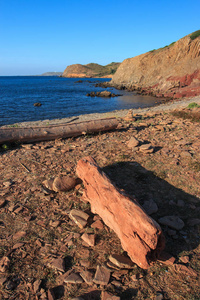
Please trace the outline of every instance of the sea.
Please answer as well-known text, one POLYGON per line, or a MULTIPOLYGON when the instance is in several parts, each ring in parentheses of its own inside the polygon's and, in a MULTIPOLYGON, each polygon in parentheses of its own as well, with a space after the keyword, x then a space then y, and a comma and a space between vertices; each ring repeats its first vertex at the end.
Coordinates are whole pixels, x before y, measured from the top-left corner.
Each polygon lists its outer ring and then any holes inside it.
POLYGON ((105 90, 105 88, 95 87, 95 84, 101 82, 109 81, 111 79, 99 78, 84 79, 76 78, 65 78, 53 76, 0 76, 0 126, 21 122, 58 119, 66 118, 83 114, 97 113, 101 113, 124 109, 151 107, 158 104, 158 99, 154 97, 138 95, 134 92, 130 92, 123 90, 117 90, 113 88, 107 88, 110 92, 117 94, 121 96, 109 98, 85 96, 92 91, 100 91, 105 90), (40 108, 33 105, 37 102, 41 103, 40 108))

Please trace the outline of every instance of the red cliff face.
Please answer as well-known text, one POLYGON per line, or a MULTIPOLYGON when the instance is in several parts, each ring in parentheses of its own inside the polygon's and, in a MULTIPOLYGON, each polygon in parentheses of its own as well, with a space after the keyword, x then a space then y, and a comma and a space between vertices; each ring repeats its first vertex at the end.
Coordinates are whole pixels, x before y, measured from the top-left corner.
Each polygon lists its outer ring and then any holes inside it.
POLYGON ((111 83, 116 86, 123 86, 129 89, 135 89, 147 94, 153 94, 159 97, 165 97, 178 98, 186 96, 194 96, 200 94, 200 35, 193 40, 189 35, 168 46, 157 50, 154 50, 138 56, 124 60, 119 67, 114 75, 111 83))

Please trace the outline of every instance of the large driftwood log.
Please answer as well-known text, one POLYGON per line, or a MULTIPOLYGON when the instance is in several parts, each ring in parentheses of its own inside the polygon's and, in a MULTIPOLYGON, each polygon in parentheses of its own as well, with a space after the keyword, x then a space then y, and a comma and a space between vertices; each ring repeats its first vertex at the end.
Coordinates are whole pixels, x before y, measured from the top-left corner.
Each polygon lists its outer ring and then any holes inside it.
POLYGON ((102 218, 106 225, 113 229, 120 239, 123 248, 128 254, 132 260, 135 263, 142 268, 146 269, 149 267, 151 260, 155 259, 163 249, 165 245, 164 238, 160 226, 150 217, 146 214, 137 201, 120 191, 110 180, 106 175, 98 166, 94 159, 90 157, 85 157, 78 162, 77 167, 77 174, 83 181, 85 189, 84 194, 85 199, 90 202, 92 212, 98 214, 102 218))
POLYGON ((107 118, 105 119, 100 119, 76 123, 71 123, 59 125, 54 125, 43 127, 36 127, 22 128, 24 127, 19 128, 15 127, 9 128, 0 128, 0 144, 8 142, 32 142, 48 140, 56 139, 60 138, 75 137, 84 134, 89 133, 93 133, 103 131, 113 130, 118 126, 118 122, 116 118, 107 118))

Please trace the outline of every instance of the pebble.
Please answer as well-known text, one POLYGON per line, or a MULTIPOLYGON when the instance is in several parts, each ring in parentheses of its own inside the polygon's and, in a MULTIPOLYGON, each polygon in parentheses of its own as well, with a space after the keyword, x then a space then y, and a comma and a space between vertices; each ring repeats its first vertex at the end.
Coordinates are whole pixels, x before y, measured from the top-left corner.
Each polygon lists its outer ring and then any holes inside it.
POLYGON ((167 252, 163 251, 159 256, 158 261, 166 265, 173 265, 175 261, 175 257, 174 257, 170 254, 167 252))
POLYGON ((26 236, 26 232, 24 231, 21 231, 17 232, 17 233, 13 235, 13 240, 21 239, 22 238, 26 236))
POLYGON ((0 261, 0 272, 4 272, 3 273, 9 268, 10 264, 10 259, 6 256, 5 256, 1 258, 0 261))
POLYGON ((107 285, 110 279, 110 271, 106 268, 102 266, 99 266, 98 264, 94 278, 94 283, 102 285, 107 285))
POLYGON ((130 137, 132 138, 128 141, 127 146, 129 148, 134 148, 138 146, 139 145, 139 141, 134 137, 130 137))
POLYGON ((196 225, 199 225, 200 223, 200 219, 196 218, 192 218, 194 219, 190 219, 187 223, 188 225, 192 227, 196 225))
POLYGON ((82 278, 78 273, 72 273, 69 275, 65 278, 64 277, 64 282, 66 283, 79 284, 84 282, 82 278))
POLYGON ((160 224, 168 226, 176 230, 181 230, 185 225, 183 221, 177 216, 167 216, 163 217, 158 220, 160 224))
POLYGON ((14 250, 20 248, 25 244, 23 243, 16 243, 13 247, 12 249, 14 250))
POLYGON ((42 282, 42 280, 36 280, 33 284, 33 289, 36 294, 40 289, 40 286, 42 282))
POLYGON ((5 205, 6 201, 5 199, 0 199, 0 208, 1 208, 5 205))
POLYGON ((186 276, 198 277, 197 276, 198 274, 190 267, 186 267, 185 265, 179 264, 174 264, 174 270, 177 272, 179 272, 185 275, 186 276))
POLYGON ((55 178, 53 182, 52 187, 55 192, 61 192, 68 191, 74 188, 76 184, 76 179, 70 176, 59 176, 55 178))
POLYGON ((161 293, 157 293, 156 296, 155 300, 160 300, 164 299, 163 294, 161 293))
POLYGON ((63 258, 59 257, 60 258, 55 259, 50 263, 51 267, 56 269, 62 272, 65 272, 65 262, 63 258))
POLYGON ((179 260, 184 263, 189 263, 189 256, 181 256, 183 257, 179 257, 179 260))
POLYGON ((93 247, 94 245, 95 247, 95 240, 96 236, 97 235, 93 234, 84 233, 81 237, 83 241, 87 243, 88 245, 93 247))
POLYGON ((157 212, 158 211, 158 207, 156 203, 157 202, 155 202, 151 199, 152 200, 145 201, 143 205, 143 207, 147 214, 150 215, 157 212))
POLYGON ((3 184, 5 187, 9 187, 14 183, 12 182, 14 181, 11 180, 3 182, 3 184))
POLYGON ((48 300, 55 300, 56 299, 55 295, 53 291, 53 289, 49 289, 47 293, 48 297, 48 300))
POLYGON ((93 283, 93 273, 87 270, 86 271, 82 271, 80 274, 80 275, 83 279, 88 285, 92 285, 93 283))
POLYGON ((185 202, 182 200, 178 200, 177 202, 177 206, 180 207, 184 207, 185 206, 185 202))
POLYGON ((71 209, 69 216, 81 229, 84 228, 87 224, 87 223, 89 216, 88 214, 80 210, 74 209, 72 211, 71 209))
POLYGON ((100 230, 101 230, 105 227, 104 226, 101 220, 97 220, 91 224, 92 229, 93 228, 96 228, 100 230))
POLYGON ((132 269, 134 266, 134 264, 129 257, 121 256, 123 255, 114 254, 109 256, 109 259, 113 264, 122 269, 132 269))

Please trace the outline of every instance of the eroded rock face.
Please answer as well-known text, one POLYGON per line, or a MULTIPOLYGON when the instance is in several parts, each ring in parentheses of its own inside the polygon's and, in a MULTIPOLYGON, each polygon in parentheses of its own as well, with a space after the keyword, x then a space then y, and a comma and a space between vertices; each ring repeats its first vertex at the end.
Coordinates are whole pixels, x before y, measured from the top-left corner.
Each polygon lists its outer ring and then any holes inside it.
POLYGON ((139 90, 145 94, 153 94, 159 97, 167 97, 178 98, 186 96, 195 96, 200 94, 200 36, 192 40, 189 35, 168 46, 157 50, 154 50, 138 56, 124 60, 119 67, 113 77, 111 84, 112 84, 121 88, 126 87, 126 88, 139 90))

